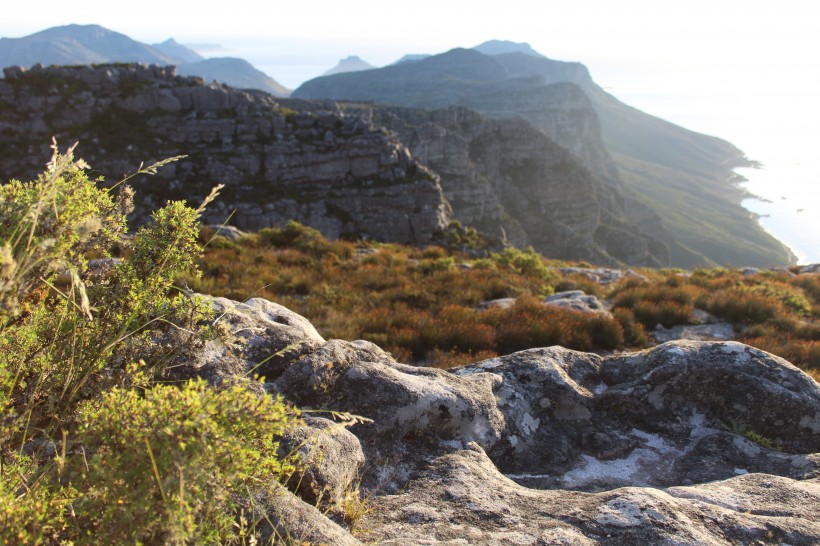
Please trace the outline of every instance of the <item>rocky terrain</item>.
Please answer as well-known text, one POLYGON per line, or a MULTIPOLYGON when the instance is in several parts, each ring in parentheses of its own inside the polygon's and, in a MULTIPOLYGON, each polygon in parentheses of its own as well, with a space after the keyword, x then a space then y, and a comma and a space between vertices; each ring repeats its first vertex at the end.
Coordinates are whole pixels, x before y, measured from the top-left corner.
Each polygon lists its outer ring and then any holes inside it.
POLYGON ((392 65, 377 70, 320 77, 303 84, 291 96, 302 98, 377 102, 411 107, 444 108, 453 105, 467 107, 493 118, 521 117, 578 157, 593 172, 621 191, 634 225, 646 216, 646 207, 663 218, 667 231, 658 235, 669 246, 673 265, 686 268, 712 264, 762 264, 786 263, 794 259, 785 247, 764 232, 739 204, 742 194, 732 182, 732 168, 751 164, 740 151, 727 142, 687 130, 627 106, 597 86, 581 63, 553 61, 520 44, 491 42, 470 50, 456 49, 413 62, 392 65))
POLYGON ((342 544, 374 542, 389 544, 817 544, 820 533, 820 385, 781 358, 735 342, 675 341, 638 353, 601 356, 554 347, 527 350, 448 371, 402 365, 370 342, 325 341, 305 319, 271 302, 255 298, 242 304, 219 297, 211 300, 224 327, 233 333, 230 345, 211 341, 181 373, 203 375, 216 385, 251 367, 265 377, 264 389, 313 412, 288 445, 298 445, 309 470, 292 488, 299 497, 282 490, 271 524, 298 540, 342 544), (372 509, 357 522, 354 535, 338 524, 346 492, 359 486, 372 509), (347 430, 329 420, 336 411, 363 417, 347 430), (317 499, 326 516, 311 506, 317 499))
POLYGON ((280 225, 292 218, 320 230, 328 237, 350 236, 422 244, 454 218, 489 235, 524 248, 529 245, 548 256, 615 265, 669 266, 669 247, 657 237, 663 230, 657 215, 635 224, 617 182, 594 173, 553 140, 520 119, 491 120, 463 107, 432 111, 279 99, 174 76, 171 69, 119 66, 52 68, 28 71, 9 69, 0 86, 0 136, 7 152, 0 162, 5 178, 30 176, 39 169, 38 158, 47 157, 46 145, 53 134, 62 142, 81 141, 80 153, 100 172, 128 172, 142 161, 184 154, 189 158, 161 170, 154 181, 138 185, 138 213, 152 209, 168 198, 201 199, 216 182, 227 185, 209 220, 222 223, 235 208, 231 222, 244 230, 280 225))
POLYGON ((253 229, 281 225, 292 219, 319 229, 330 238, 344 236, 422 244, 448 225, 451 213, 436 176, 414 158, 404 145, 386 130, 355 116, 348 116, 339 111, 299 112, 281 107, 269 94, 239 91, 218 84, 204 85, 200 79, 175 76, 173 68, 147 67, 136 65, 112 65, 97 67, 57 67, 31 70, 7 69, 0 83, 0 136, 5 150, 0 165, 3 178, 28 179, 40 170, 52 135, 65 144, 81 141, 79 152, 101 173, 132 173, 143 160, 156 161, 183 154, 188 158, 164 167, 154 178, 137 182, 137 214, 143 216, 171 197, 200 201, 218 182, 225 185, 220 201, 207 214, 206 221, 221 223, 235 210, 230 222, 243 229, 253 229))

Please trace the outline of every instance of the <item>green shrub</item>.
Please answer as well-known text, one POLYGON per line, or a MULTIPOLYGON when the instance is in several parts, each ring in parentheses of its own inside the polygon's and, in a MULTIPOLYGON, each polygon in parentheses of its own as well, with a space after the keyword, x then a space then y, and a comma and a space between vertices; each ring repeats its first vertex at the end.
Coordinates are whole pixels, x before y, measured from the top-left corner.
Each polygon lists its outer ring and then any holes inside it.
POLYGON ((717 290, 700 298, 699 303, 705 310, 717 316, 734 323, 762 323, 785 313, 783 306, 777 299, 762 294, 756 293, 743 287, 736 287, 717 290))
POLYGON ((554 281, 559 277, 556 273, 547 267, 542 256, 534 251, 533 247, 529 247, 523 251, 513 247, 509 247, 497 254, 492 254, 492 259, 501 266, 510 268, 523 275, 536 277, 549 282, 554 281))
MULTIPOLYGON (((234 535, 234 519, 241 507, 253 514, 253 507, 242 505, 238 492, 251 499, 255 491, 268 490, 272 481, 291 473, 293 468, 279 460, 275 441, 293 422, 294 416, 279 400, 257 395, 240 386, 218 392, 199 380, 185 384, 182 388, 158 385, 140 394, 132 390, 113 389, 98 401, 86 403, 79 414, 80 426, 73 443, 85 449, 86 456, 73 455, 66 473, 80 493, 73 507, 82 528, 113 543, 145 542, 171 544, 226 542, 234 535)), ((252 523, 263 515, 247 518, 252 523)))
MULTIPOLYGON (((123 237, 132 192, 123 185, 117 195, 87 179, 82 160, 75 161, 71 151, 59 155, 56 146, 48 171, 32 182, 12 182, 0 187, 0 475, 0 543, 204 543, 237 541, 254 530, 254 508, 248 500, 261 479, 278 476, 288 469, 275 455, 274 436, 290 425, 295 417, 280 402, 236 388, 217 392, 196 381, 179 387, 156 385, 167 363, 180 360, 207 335, 208 314, 190 293, 173 290, 172 283, 181 270, 191 270, 202 252, 197 242, 199 210, 174 201, 153 214, 151 220, 129 240, 123 237), (123 259, 90 264, 89 258, 108 257, 113 247, 126 247, 123 259), (238 509, 250 514, 235 525, 238 509)), ((137 171, 152 175, 163 162, 137 171)))
POLYGON ((331 250, 332 246, 322 235, 318 230, 301 224, 295 220, 291 220, 282 228, 265 228, 259 231, 260 238, 270 244, 276 247, 290 247, 298 249, 317 257, 323 256, 331 250))

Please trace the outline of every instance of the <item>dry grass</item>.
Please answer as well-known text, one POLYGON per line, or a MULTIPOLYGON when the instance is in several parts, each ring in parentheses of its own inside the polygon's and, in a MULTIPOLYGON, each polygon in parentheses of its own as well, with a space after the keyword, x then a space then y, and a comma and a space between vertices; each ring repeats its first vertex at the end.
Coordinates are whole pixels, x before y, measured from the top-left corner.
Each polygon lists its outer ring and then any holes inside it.
POLYGON ((697 270, 689 274, 675 270, 642 270, 648 281, 630 277, 605 288, 579 274, 562 275, 550 267, 564 267, 566 262, 551 262, 529 251, 511 251, 479 258, 434 246, 416 248, 387 244, 326 240, 314 230, 293 223, 282 230, 268 229, 234 243, 221 241, 208 247, 201 279, 185 279, 194 290, 239 299, 258 295, 278 302, 307 317, 325 337, 347 339, 363 338, 377 343, 402 361, 446 368, 526 348, 558 344, 574 349, 599 352, 648 346, 647 331, 660 323, 666 327, 695 322, 695 308, 703 309, 735 325, 743 341, 779 355, 806 369, 820 369, 817 352, 820 276, 768 272, 746 276, 737 271, 724 269, 697 270), (587 314, 544 306, 542 297, 569 288, 612 299, 613 316, 587 314), (501 298, 518 298, 511 308, 478 310, 478 303, 501 298))

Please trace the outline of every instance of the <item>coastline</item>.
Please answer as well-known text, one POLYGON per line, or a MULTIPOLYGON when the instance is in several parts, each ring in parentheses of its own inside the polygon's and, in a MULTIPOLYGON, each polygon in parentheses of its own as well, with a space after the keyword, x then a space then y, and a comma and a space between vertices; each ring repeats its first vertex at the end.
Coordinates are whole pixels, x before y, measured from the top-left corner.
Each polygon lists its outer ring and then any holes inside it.
POLYGON ((820 262, 820 202, 813 206, 813 202, 817 201, 806 194, 802 177, 786 170, 765 168, 761 166, 752 168, 742 166, 738 169, 749 171, 744 173, 735 172, 738 189, 744 194, 739 204, 750 213, 764 230, 786 246, 795 257, 797 265, 803 265, 820 262))

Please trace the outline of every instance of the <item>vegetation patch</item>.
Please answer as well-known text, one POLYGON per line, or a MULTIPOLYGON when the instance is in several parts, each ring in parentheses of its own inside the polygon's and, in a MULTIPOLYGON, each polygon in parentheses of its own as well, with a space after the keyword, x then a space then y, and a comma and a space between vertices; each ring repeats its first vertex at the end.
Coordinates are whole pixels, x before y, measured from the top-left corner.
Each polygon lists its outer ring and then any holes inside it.
MULTIPOLYGON (((272 495, 276 480, 292 471, 291 462, 278 456, 276 438, 295 424, 299 414, 280 400, 255 393, 241 382, 218 390, 199 380, 165 384, 171 365, 184 360, 210 336, 211 313, 191 293, 174 289, 171 282, 183 271, 194 278, 201 248, 197 241, 199 210, 174 201, 154 213, 148 225, 126 238, 126 218, 134 193, 122 183, 106 190, 86 176, 84 162, 73 158, 72 150, 60 155, 55 146, 47 171, 31 182, 12 181, 0 187, 0 411, 0 544, 174 544, 249 543, 258 539, 267 514, 253 500, 272 495)), ((152 175, 162 162, 139 170, 152 175)))

